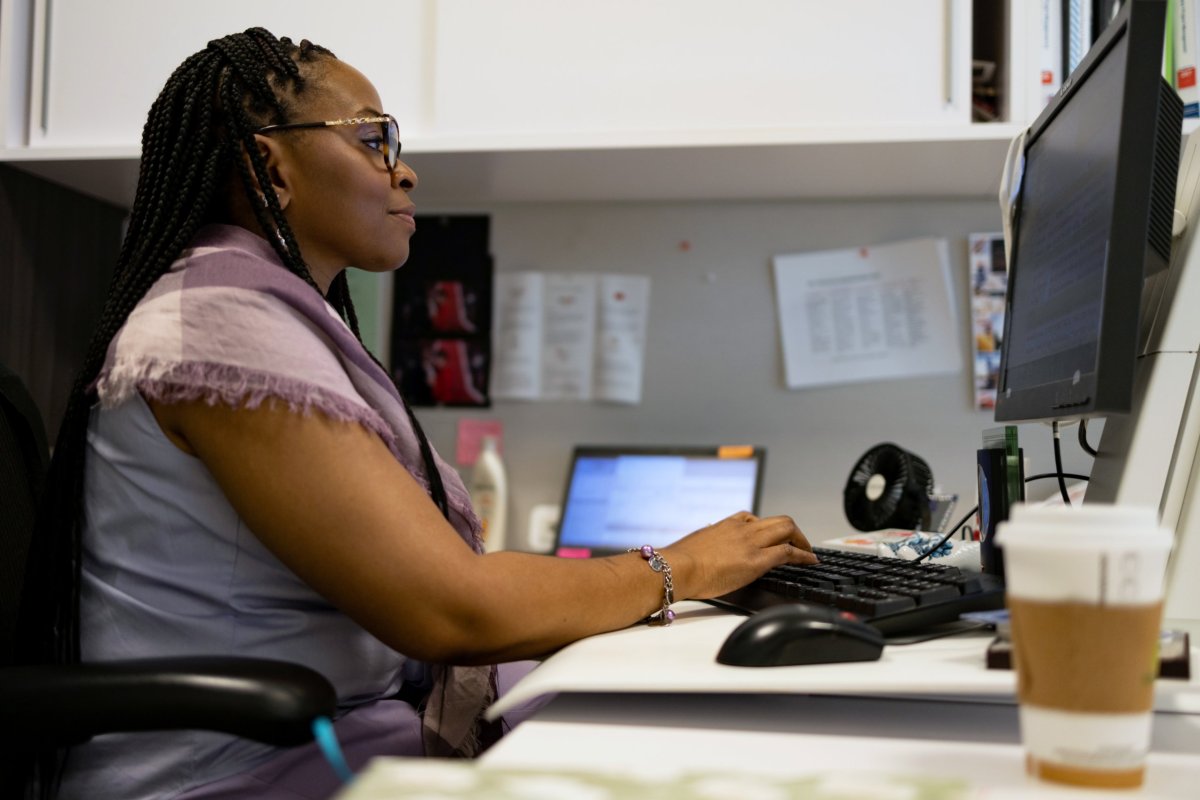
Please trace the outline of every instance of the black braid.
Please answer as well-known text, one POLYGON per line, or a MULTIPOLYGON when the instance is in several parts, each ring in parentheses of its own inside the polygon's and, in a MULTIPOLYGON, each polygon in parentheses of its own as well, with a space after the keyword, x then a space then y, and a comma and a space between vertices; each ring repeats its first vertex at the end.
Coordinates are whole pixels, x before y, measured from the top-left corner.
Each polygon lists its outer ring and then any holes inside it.
MULTIPOLYGON (((300 97, 319 62, 336 56, 305 40, 298 45, 258 27, 209 42, 205 49, 189 57, 172 74, 152 106, 143 130, 139 177, 128 228, 99 321, 70 394, 56 444, 30 550, 17 635, 17 659, 28 664, 75 663, 80 660, 79 607, 85 452, 90 411, 97 399, 94 385, 112 340, 146 292, 166 272, 195 235, 200 226, 223 212, 229 180, 236 175, 263 232, 287 269, 317 288, 269 180, 264 158, 255 145, 254 131, 264 125, 288 122, 293 99, 300 97)), ((8 797, 9 780, 30 784, 41 798, 53 797, 61 770, 59 753, 30 764, 19 764, 0 789, 8 797)), ((426 437, 406 403, 419 443, 434 502, 448 515, 445 492, 426 437)), ((343 275, 332 302, 358 336, 357 321, 343 275)))

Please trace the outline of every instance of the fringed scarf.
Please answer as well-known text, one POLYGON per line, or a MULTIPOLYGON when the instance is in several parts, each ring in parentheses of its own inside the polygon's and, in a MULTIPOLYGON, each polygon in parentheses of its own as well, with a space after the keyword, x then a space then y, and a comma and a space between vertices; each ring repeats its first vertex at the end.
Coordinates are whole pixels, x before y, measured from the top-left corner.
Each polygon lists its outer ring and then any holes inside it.
MULTIPOLYGON (((429 483, 415 433, 398 392, 386 373, 375 363, 347 325, 312 287, 286 269, 266 241, 242 228, 216 224, 201 229, 191 245, 143 298, 112 342, 96 385, 101 403, 110 408, 138 393, 161 402, 204 400, 253 409, 270 397, 284 402, 296 413, 320 412, 335 420, 356 422, 377 434, 407 471, 429 492, 429 483)), ((481 713, 495 698, 495 667, 433 666, 434 683, 422 713, 423 739, 427 755, 471 757, 489 737, 481 713)), ((482 552, 479 523, 458 473, 435 454, 434 459, 447 493, 450 523, 476 552, 482 552)))

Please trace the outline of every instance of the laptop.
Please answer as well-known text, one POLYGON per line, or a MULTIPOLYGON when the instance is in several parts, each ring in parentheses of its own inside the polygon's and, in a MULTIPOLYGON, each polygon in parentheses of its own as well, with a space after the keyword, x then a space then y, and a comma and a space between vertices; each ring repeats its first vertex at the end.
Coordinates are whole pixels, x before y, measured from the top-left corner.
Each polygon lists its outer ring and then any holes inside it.
POLYGON ((758 512, 765 462, 765 448, 753 446, 580 446, 574 448, 566 485, 554 551, 558 556, 582 558, 615 554, 647 544, 660 548, 690 533, 740 511, 758 512))

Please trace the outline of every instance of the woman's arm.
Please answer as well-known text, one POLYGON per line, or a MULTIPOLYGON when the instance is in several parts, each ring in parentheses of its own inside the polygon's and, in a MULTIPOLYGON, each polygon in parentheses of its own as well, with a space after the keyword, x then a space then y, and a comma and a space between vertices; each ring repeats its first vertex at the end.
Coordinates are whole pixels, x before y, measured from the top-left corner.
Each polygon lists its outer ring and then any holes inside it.
MULTIPOLYGON (((162 429, 179 448, 199 458, 210 470, 230 502, 262 542, 311 587, 392 648, 418 659, 449 663, 488 663, 542 655, 584 636, 626 626, 661 608, 664 580, 637 554, 591 559, 563 559, 513 552, 476 555, 377 436, 355 423, 336 422, 319 413, 300 415, 268 403, 254 410, 195 402, 151 405, 162 429)), ((807 541, 789 517, 758 518, 743 512, 693 534, 662 551, 672 568, 677 599, 714 597, 745 584, 776 564, 815 562, 807 541)))

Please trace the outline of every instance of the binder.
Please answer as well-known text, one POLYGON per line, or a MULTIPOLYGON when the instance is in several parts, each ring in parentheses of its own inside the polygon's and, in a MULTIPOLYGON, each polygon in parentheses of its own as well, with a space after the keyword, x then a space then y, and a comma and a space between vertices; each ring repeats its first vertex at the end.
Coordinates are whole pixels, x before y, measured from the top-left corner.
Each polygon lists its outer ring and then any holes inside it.
POLYGON ((1174 35, 1175 12, 1176 4, 1175 0, 1167 0, 1167 10, 1166 14, 1163 49, 1162 74, 1165 81, 1170 85, 1174 85, 1175 78, 1174 55, 1175 33, 1174 35))
POLYGON ((1035 11, 1030 21, 1032 49, 1030 84, 1031 90, 1029 95, 1032 106, 1029 118, 1034 119, 1053 98, 1061 88, 1063 77, 1063 19, 1062 4, 1065 0, 1037 0, 1035 11))
POLYGON ((1062 42, 1062 76, 1069 76, 1083 59, 1093 42, 1093 0, 1061 0, 1062 25, 1061 30, 1062 42))
POLYGON ((1197 86, 1197 65, 1196 52, 1200 42, 1197 38, 1196 18, 1197 0, 1174 0, 1174 86, 1184 103, 1184 117, 1200 117, 1200 90, 1197 86))

